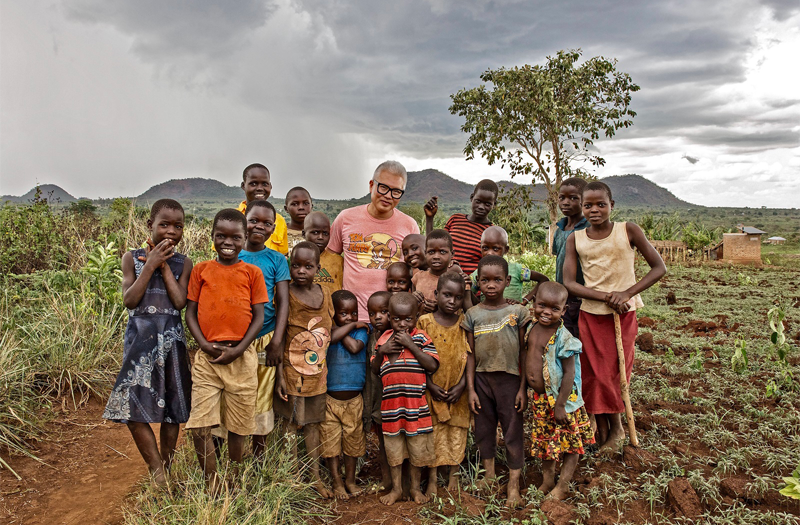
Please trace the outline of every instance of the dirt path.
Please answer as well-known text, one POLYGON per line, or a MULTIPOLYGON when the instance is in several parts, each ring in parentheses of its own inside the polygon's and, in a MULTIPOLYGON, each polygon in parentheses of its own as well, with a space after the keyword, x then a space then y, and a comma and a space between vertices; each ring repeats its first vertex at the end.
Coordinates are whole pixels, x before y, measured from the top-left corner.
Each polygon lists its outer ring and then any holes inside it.
POLYGON ((44 525, 60 525, 119 524, 123 522, 121 508, 124 498, 133 490, 135 485, 146 473, 146 469, 125 426, 106 422, 101 419, 103 405, 91 400, 88 405, 76 411, 67 409, 70 403, 65 403, 55 421, 48 426, 51 436, 41 443, 37 455, 45 464, 40 463, 32 459, 15 457, 10 460, 11 467, 23 478, 19 481, 6 470, 0 471, 0 522, 9 524, 44 525))

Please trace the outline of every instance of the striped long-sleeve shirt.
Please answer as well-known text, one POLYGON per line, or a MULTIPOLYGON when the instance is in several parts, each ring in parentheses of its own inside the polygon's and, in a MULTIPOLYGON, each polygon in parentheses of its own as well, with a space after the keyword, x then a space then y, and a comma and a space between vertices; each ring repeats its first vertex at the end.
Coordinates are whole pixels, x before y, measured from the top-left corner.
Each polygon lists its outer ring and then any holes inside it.
POLYGON ((480 247, 482 234, 492 223, 484 224, 473 222, 468 219, 466 214, 455 214, 450 217, 445 226, 444 229, 449 232, 453 240, 453 246, 454 258, 458 263, 464 272, 468 275, 477 269, 478 263, 481 258, 481 251, 480 247))
MULTIPOLYGON (((426 382, 426 375, 425 371, 411 352, 405 347, 393 364, 385 355, 380 368, 380 375, 383 386, 383 392, 381 406, 382 428, 384 435, 393 436, 403 434, 410 436, 432 432, 432 422, 429 407, 425 396, 426 382)), ((415 329, 410 335, 415 344, 424 352, 438 360, 438 355, 431 339, 424 331, 415 329)), ((394 332, 390 330, 383 334, 376 344, 376 348, 387 342, 394 332)))

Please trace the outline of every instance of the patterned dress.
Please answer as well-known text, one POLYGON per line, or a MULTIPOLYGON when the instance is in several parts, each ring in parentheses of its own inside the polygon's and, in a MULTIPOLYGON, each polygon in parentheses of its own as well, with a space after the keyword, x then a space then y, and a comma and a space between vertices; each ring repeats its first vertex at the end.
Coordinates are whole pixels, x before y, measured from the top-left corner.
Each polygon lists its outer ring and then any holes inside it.
MULTIPOLYGON (((129 318, 124 337, 124 349, 121 369, 104 411, 103 418, 122 423, 132 422, 182 424, 188 420, 191 403, 191 375, 181 314, 173 305, 168 296, 161 270, 156 269, 139 304, 129 312, 129 318)), ((179 280, 184 266, 185 256, 176 252, 167 262, 175 278, 179 280)), ((138 259, 146 254, 144 249, 132 250, 136 278, 140 275, 145 263, 138 259)))

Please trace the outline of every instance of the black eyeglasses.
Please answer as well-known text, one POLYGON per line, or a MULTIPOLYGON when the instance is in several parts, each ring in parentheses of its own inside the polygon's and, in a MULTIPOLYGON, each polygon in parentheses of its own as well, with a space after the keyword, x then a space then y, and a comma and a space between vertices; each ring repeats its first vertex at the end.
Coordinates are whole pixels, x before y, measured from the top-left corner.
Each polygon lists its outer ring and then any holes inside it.
POLYGON ((396 200, 400 199, 404 195, 404 190, 397 188, 392 188, 385 184, 378 182, 377 185, 377 192, 381 195, 385 195, 390 193, 392 198, 396 200))

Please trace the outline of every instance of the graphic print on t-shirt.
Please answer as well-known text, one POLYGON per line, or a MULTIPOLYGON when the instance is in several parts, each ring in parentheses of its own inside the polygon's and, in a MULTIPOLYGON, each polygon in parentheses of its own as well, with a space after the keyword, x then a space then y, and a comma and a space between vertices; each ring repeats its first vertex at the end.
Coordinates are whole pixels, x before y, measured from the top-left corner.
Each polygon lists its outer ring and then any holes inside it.
POLYGON ((349 252, 355 253, 358 261, 364 268, 377 269, 386 269, 394 262, 399 261, 399 243, 391 236, 384 233, 374 233, 366 236, 359 233, 353 233, 349 235, 349 243, 346 248, 349 252))
POLYGON ((324 367, 327 349, 330 341, 330 335, 327 329, 323 327, 312 328, 322 320, 322 317, 314 317, 309 322, 307 331, 303 331, 295 335, 290 344, 289 355, 290 362, 294 369, 300 373, 306 375, 315 375, 321 373, 324 367))

